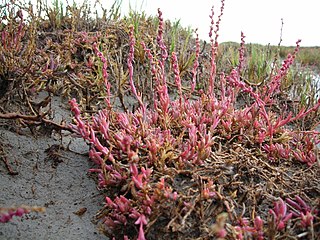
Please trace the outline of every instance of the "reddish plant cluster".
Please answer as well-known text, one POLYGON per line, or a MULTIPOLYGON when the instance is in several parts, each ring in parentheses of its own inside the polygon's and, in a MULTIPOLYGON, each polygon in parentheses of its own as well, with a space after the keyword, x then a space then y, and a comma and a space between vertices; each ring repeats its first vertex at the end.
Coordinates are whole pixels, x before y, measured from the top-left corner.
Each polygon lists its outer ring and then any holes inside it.
POLYGON ((22 208, 19 208, 15 209, 11 209, 7 211, 9 212, 5 213, 1 213, 0 217, 0 221, 1 223, 5 223, 9 221, 14 217, 12 216, 16 216, 20 217, 24 215, 25 214, 29 213, 29 210, 22 208))
POLYGON ((245 239, 256 239, 261 240, 266 238, 271 239, 279 232, 285 231, 291 224, 288 223, 292 222, 299 221, 299 225, 302 229, 306 229, 312 226, 319 212, 315 209, 311 209, 299 196, 295 196, 295 201, 289 198, 288 197, 285 201, 280 198, 278 201, 274 202, 274 208, 269 210, 269 215, 271 219, 267 221, 270 227, 266 233, 266 227, 263 220, 258 216, 254 218, 253 222, 253 226, 250 226, 250 221, 246 218, 241 217, 238 221, 237 225, 232 228, 233 235, 235 238, 240 240, 245 239))
POLYGON ((34 207, 23 206, 19 207, 3 208, 0 208, 0 223, 6 223, 10 221, 14 216, 21 217, 26 214, 30 213, 31 211, 38 212, 45 212, 45 208, 41 207, 34 207))
MULTIPOLYGON (((26 74, 30 67, 26 64, 27 62, 22 63, 19 59, 24 59, 33 55, 34 48, 34 44, 30 41, 26 41, 26 34, 29 29, 29 34, 32 34, 32 32, 29 28, 24 17, 21 9, 14 8, 9 4, 4 5, 4 9, 7 13, 7 15, 3 16, 1 20, 0 31, 0 78, 6 79, 12 77, 18 78, 26 74), (6 20, 8 24, 3 24, 6 20)), ((1 86, 1 91, 6 90, 6 86, 1 86)))
POLYGON ((284 229, 287 223, 292 217, 292 213, 288 213, 287 210, 287 205, 281 198, 280 200, 274 203, 274 209, 271 209, 269 212, 273 215, 274 223, 275 221, 276 230, 278 230, 280 231, 284 229))
POLYGON ((295 196, 295 201, 291 199, 290 198, 286 199, 287 204, 289 205, 292 210, 290 210, 292 217, 299 219, 300 219, 300 226, 305 229, 313 225, 313 220, 314 222, 315 217, 319 215, 319 209, 313 209, 305 203, 305 201, 298 196, 295 196))
POLYGON ((262 219, 258 216, 254 219, 253 224, 254 224, 252 228, 250 225, 250 221, 246 218, 240 218, 237 225, 232 229, 234 229, 234 233, 235 238, 240 240, 247 239, 249 235, 250 237, 251 238, 260 240, 264 239, 264 228, 263 230, 264 223, 262 219))
MULTIPOLYGON (((129 232, 121 226, 138 226, 133 237, 143 240, 147 231, 154 223, 156 218, 154 214, 166 208, 170 202, 174 205, 183 202, 185 212, 190 214, 193 204, 182 197, 184 193, 172 185, 173 179, 169 171, 184 172, 204 164, 219 145, 228 142, 237 142, 260 149, 264 158, 273 161, 294 159, 312 166, 316 161, 314 150, 319 140, 315 131, 310 138, 302 132, 296 133, 291 131, 284 126, 305 116, 320 107, 320 101, 312 108, 302 111, 296 116, 279 116, 273 112, 271 107, 274 103, 274 96, 279 90, 281 80, 287 73, 299 48, 299 40, 295 52, 286 59, 278 73, 272 76, 269 87, 261 90, 255 90, 240 79, 244 57, 244 35, 241 36, 240 65, 226 76, 223 72, 220 76, 220 93, 214 92, 216 73, 215 59, 219 26, 224 4, 222 0, 221 13, 214 32, 217 37, 212 42, 212 54, 211 71, 208 88, 198 92, 194 100, 189 99, 190 95, 183 94, 177 58, 177 54, 173 52, 171 58, 174 80, 178 90, 178 98, 169 94, 167 81, 166 64, 168 56, 162 35, 164 26, 161 11, 159 10, 159 27, 157 40, 160 58, 158 60, 145 43, 141 43, 150 62, 151 73, 155 83, 153 107, 148 108, 143 101, 143 95, 136 90, 133 71, 135 42, 132 27, 130 34, 130 50, 128 58, 129 80, 131 91, 138 101, 139 107, 135 112, 121 112, 112 108, 109 95, 106 99, 108 106, 89 119, 84 118, 75 99, 70 100, 71 109, 75 117, 75 124, 71 126, 76 132, 91 144, 90 157, 98 167, 90 172, 98 172, 99 189, 117 189, 117 193, 113 196, 106 197, 106 202, 102 217, 112 236, 128 238, 129 232), (239 108, 237 104, 238 94, 248 94, 252 99, 251 104, 239 108)), ((287 203, 293 208, 288 214, 286 203, 280 199, 270 211, 277 231, 282 231, 290 219, 297 216, 301 219, 301 226, 306 227, 313 223, 312 210, 297 196, 296 203, 288 198, 287 203)), ((243 218, 233 230, 233 235, 241 240, 246 233, 260 240, 264 238, 263 220, 258 216, 253 219, 253 228, 247 219, 243 218)), ((202 183, 201 194, 201 201, 208 201, 217 198, 216 187, 210 178, 202 183)), ((95 44, 94 50, 103 63, 103 76, 108 94, 110 94, 110 85, 108 81, 106 60, 95 44)), ((229 233, 225 225, 225 220, 222 224, 216 223, 215 237, 224 237, 229 233)), ((195 90, 195 75, 198 66, 199 46, 197 41, 196 60, 194 65, 191 91, 195 90)), ((211 20, 212 20, 211 35, 213 30, 213 10, 211 20)))

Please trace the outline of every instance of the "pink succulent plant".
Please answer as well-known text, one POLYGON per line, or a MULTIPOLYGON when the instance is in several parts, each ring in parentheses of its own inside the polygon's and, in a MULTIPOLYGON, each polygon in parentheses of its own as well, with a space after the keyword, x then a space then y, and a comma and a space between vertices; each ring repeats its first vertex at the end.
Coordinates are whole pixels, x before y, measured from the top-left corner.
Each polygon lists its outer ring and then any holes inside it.
POLYGON ((276 229, 280 231, 285 229, 287 222, 292 218, 293 214, 287 212, 287 206, 285 202, 280 198, 279 201, 275 202, 274 205, 274 209, 270 209, 269 212, 270 213, 272 214, 274 220, 275 226, 276 224, 276 229))

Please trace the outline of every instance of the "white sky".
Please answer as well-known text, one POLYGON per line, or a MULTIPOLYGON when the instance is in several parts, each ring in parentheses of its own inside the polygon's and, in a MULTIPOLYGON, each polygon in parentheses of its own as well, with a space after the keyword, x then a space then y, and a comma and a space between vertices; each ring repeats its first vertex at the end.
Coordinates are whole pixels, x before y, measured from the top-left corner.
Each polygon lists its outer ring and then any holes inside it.
MULTIPOLYGON (((219 42, 230 41, 239 42, 241 31, 243 31, 246 37, 246 42, 277 45, 280 39, 281 19, 282 17, 284 22, 282 38, 282 46, 293 46, 298 39, 302 39, 301 46, 320 46, 320 0, 225 0, 225 8, 220 27, 219 42)), ((176 20, 181 19, 181 25, 188 27, 197 28, 201 38, 206 39, 208 35, 210 21, 209 16, 212 5, 214 5, 215 13, 215 21, 220 11, 220 0, 122 0, 122 11, 124 14, 129 10, 129 1, 132 8, 138 11, 144 11, 149 15, 156 15, 158 6, 162 10, 164 19, 176 20)), ((100 0, 106 3, 107 7, 113 0, 100 0)))

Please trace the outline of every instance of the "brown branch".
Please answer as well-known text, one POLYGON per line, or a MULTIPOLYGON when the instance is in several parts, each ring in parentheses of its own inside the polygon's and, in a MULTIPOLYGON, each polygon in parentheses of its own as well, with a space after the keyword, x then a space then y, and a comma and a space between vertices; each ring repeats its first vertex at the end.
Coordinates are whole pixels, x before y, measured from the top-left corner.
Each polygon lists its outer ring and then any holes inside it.
POLYGON ((5 119, 21 119, 31 121, 37 121, 41 120, 41 116, 40 115, 38 116, 32 115, 34 116, 29 115, 25 115, 13 112, 14 113, 0 113, 0 118, 5 119))
POLYGON ((69 132, 74 132, 74 130, 68 126, 67 125, 63 125, 56 123, 51 120, 45 118, 41 115, 25 115, 18 113, 12 112, 14 113, 0 113, 0 118, 5 119, 20 119, 28 121, 41 122, 51 125, 55 128, 57 129, 71 131, 69 132))
POLYGON ((0 157, 1 159, 5 165, 6 169, 8 170, 8 174, 11 175, 18 175, 18 172, 13 170, 13 169, 9 163, 6 157, 5 156, 1 156, 3 157, 0 157))

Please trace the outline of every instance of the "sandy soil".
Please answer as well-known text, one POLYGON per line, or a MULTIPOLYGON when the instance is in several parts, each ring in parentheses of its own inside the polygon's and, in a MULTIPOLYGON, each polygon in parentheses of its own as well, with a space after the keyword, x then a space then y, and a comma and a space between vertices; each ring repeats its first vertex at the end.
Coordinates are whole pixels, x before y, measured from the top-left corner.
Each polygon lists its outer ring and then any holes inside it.
MULTIPOLYGON (((92 164, 86 154, 89 148, 82 139, 75 138, 63 132, 62 140, 59 133, 49 135, 43 134, 32 134, 28 128, 17 131, 10 125, 14 120, 0 122, 0 144, 2 148, 2 157, 5 156, 16 175, 10 175, 3 161, 0 162, 0 180, 1 184, 0 201, 0 207, 7 207, 25 205, 46 207, 46 213, 30 213, 21 218, 15 217, 8 223, 0 225, 0 240, 19 239, 44 239, 48 240, 63 239, 107 239, 99 231, 98 226, 93 223, 94 216, 103 204, 103 195, 98 192, 95 181, 87 174, 92 164), (83 214, 78 214, 82 210, 83 214)), ((59 97, 53 97, 51 101, 54 114, 54 121, 59 122, 63 119, 70 123, 71 115, 59 97)))

